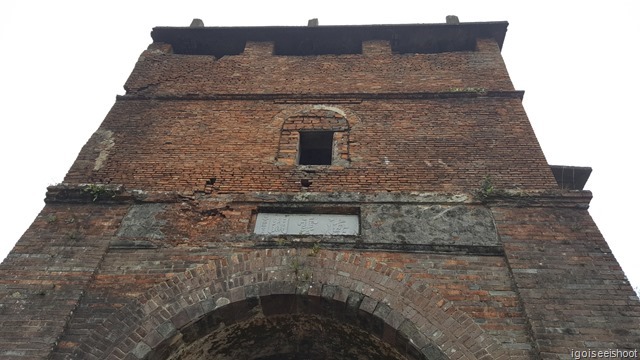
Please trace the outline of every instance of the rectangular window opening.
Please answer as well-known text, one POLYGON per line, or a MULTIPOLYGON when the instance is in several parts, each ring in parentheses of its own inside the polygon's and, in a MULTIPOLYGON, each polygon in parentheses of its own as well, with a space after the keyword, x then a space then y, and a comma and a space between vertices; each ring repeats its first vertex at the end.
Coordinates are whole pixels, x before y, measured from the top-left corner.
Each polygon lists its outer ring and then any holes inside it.
POLYGON ((331 165, 332 161, 333 143, 333 131, 303 131, 299 133, 300 137, 299 144, 299 165, 331 165))

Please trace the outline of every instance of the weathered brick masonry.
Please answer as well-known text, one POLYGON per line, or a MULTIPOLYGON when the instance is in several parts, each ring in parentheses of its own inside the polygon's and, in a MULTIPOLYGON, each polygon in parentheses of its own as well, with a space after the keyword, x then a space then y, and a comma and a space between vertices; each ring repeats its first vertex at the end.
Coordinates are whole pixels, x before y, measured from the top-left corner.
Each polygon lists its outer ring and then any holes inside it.
POLYGON ((45 207, 0 267, 0 357, 22 359, 192 359, 359 358, 383 359, 568 358, 572 350, 640 349, 640 304, 587 211, 591 193, 559 188, 521 105, 522 92, 514 90, 500 54, 506 22, 457 24, 238 28, 155 28, 151 47, 143 53, 112 110, 81 151, 62 184, 48 188, 45 207), (261 214, 283 219, 296 214, 329 218, 346 215, 358 218, 357 235, 290 233, 270 222, 268 235, 255 230, 261 214), (302 133, 329 133, 328 163, 300 165, 305 140, 302 133))

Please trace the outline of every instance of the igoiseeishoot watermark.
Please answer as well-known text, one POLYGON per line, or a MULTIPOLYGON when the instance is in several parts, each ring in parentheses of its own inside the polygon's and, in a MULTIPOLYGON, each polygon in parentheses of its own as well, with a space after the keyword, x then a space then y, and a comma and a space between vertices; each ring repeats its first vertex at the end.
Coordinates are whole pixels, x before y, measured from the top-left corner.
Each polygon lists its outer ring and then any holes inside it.
POLYGON ((596 350, 577 350, 571 349, 571 358, 576 360, 585 359, 609 358, 620 359, 634 359, 638 358, 638 349, 618 349, 596 350))

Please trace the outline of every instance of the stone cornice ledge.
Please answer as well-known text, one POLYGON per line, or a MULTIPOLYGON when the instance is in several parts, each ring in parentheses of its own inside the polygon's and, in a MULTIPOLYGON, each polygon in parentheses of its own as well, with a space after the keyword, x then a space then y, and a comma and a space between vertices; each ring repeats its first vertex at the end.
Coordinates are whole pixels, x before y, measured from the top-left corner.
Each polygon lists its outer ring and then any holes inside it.
POLYGON ((591 191, 585 190, 531 190, 527 191, 519 190, 497 190, 487 196, 481 197, 481 201, 490 207, 566 207, 573 208, 588 209, 592 196, 591 191))
POLYGON ((213 202, 228 202, 254 204, 266 206, 297 206, 327 204, 338 204, 347 205, 373 203, 414 204, 456 204, 485 205, 491 207, 565 207, 587 209, 592 198, 592 192, 584 190, 497 190, 489 194, 453 193, 431 192, 390 192, 370 193, 346 192, 342 193, 330 192, 309 192, 287 193, 274 192, 222 193, 207 194, 201 193, 183 193, 159 191, 127 190, 122 185, 104 184, 63 184, 48 186, 45 203, 104 203, 108 204, 143 203, 174 203, 186 201, 213 202))
POLYGON ((306 94, 284 93, 241 93, 199 94, 165 95, 143 94, 132 93, 124 95, 117 95, 116 100, 159 100, 182 101, 205 101, 228 100, 264 100, 273 101, 279 103, 312 103, 331 102, 335 101, 342 102, 359 102, 363 100, 394 99, 441 99, 464 98, 516 98, 522 100, 524 95, 524 91, 491 91, 479 88, 460 88, 449 91, 433 92, 391 92, 369 93, 328 93, 324 94, 312 93, 306 94))

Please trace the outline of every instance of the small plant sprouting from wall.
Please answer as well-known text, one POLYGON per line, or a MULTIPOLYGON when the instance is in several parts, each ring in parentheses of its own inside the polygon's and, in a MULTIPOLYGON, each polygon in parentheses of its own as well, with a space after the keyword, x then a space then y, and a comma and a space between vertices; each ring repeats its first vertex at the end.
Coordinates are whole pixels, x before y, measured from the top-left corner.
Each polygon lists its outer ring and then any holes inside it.
POLYGON ((485 176, 481 184, 480 189, 476 192, 476 196, 482 201, 485 201, 495 193, 495 190, 491 176, 487 175, 488 176, 485 176))
POLYGON ((297 279, 298 279, 300 272, 303 266, 300 262, 298 258, 294 258, 289 265, 297 279))
POLYGON ((307 283, 311 282, 313 277, 311 273, 307 270, 303 270, 299 278, 297 280, 307 283))
POLYGON ((312 273, 305 267, 304 263, 300 261, 299 257, 294 257, 291 261, 289 265, 294 275, 296 281, 305 282, 303 283, 308 283, 312 282, 313 278, 312 273))
POLYGON ((309 256, 317 256, 321 249, 321 247, 319 241, 315 241, 313 245, 309 254, 309 256))
POLYGON ((90 194, 94 202, 100 199, 109 198, 114 198, 116 194, 113 190, 107 189, 105 185, 99 184, 89 184, 84 188, 84 192, 85 192, 90 194))

